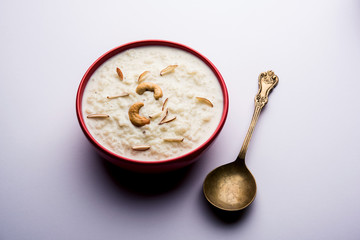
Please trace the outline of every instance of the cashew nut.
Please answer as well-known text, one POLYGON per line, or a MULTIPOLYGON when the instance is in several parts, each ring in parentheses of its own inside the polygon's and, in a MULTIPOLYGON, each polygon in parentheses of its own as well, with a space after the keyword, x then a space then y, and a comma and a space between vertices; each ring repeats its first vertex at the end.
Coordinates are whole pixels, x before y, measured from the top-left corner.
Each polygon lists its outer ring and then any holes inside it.
POLYGON ((149 82, 143 82, 139 84, 136 89, 136 93, 140 94, 141 95, 146 91, 153 91, 154 93, 154 97, 156 100, 162 97, 163 95, 161 88, 156 84, 149 82))
POLYGON ((138 127, 140 127, 150 123, 150 120, 147 118, 139 115, 139 111, 142 106, 144 106, 144 103, 140 102, 137 102, 130 107, 128 112, 130 121, 132 122, 132 124, 138 127))

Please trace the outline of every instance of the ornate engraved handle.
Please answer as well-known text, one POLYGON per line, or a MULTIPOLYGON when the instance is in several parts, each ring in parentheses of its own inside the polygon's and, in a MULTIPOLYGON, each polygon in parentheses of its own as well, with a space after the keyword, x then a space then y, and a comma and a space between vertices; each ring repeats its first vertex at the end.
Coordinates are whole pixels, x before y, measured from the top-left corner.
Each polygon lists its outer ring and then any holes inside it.
POLYGON ((279 80, 277 76, 275 75, 273 71, 269 70, 271 71, 264 72, 259 75, 258 83, 259 87, 258 93, 255 97, 255 105, 258 106, 263 107, 267 104, 270 91, 277 85, 279 80))
POLYGON ((267 104, 270 91, 277 85, 279 80, 277 75, 275 75, 273 71, 269 70, 271 71, 264 72, 259 75, 258 83, 259 89, 257 94, 255 97, 255 107, 251 122, 248 131, 237 159, 238 160, 244 161, 248 146, 249 143, 253 132, 260 114, 263 107, 267 104))

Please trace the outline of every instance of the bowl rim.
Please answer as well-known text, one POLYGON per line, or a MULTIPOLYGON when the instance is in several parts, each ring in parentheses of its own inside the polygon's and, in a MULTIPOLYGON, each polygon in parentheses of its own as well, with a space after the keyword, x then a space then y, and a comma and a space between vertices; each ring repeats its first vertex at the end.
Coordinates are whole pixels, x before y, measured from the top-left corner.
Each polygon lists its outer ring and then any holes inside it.
POLYGON ((129 163, 145 165, 157 165, 168 164, 172 162, 176 162, 190 158, 199 154, 212 143, 220 132, 224 125, 228 114, 229 100, 228 92, 223 78, 219 71, 211 61, 197 51, 183 44, 166 40, 150 39, 148 40, 141 40, 125 43, 106 52, 102 55, 93 63, 92 63, 83 76, 79 85, 76 97, 76 112, 78 121, 82 130, 87 138, 97 149, 120 162, 124 162, 129 163), (219 82, 223 96, 223 112, 219 123, 214 131, 209 138, 197 147, 186 153, 176 157, 160 160, 145 160, 133 159, 122 156, 104 147, 95 139, 87 128, 82 113, 82 104, 83 94, 86 86, 93 73, 106 61, 112 57, 131 48, 143 47, 145 46, 164 46, 171 47, 183 50, 197 57, 201 60, 212 70, 219 82))

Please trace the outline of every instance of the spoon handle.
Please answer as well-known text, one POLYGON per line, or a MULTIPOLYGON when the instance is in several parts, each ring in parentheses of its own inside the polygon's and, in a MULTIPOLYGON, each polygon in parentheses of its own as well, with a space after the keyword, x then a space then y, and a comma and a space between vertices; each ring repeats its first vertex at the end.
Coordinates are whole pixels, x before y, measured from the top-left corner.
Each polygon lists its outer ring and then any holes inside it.
POLYGON ((278 76, 274 74, 274 72, 270 70, 271 71, 264 72, 259 75, 258 82, 258 87, 259 89, 257 94, 255 97, 255 107, 251 122, 247 133, 245 138, 237 160, 241 160, 244 161, 248 146, 258 119, 262 109, 267 103, 268 101, 268 97, 271 90, 277 85, 279 80, 278 76))

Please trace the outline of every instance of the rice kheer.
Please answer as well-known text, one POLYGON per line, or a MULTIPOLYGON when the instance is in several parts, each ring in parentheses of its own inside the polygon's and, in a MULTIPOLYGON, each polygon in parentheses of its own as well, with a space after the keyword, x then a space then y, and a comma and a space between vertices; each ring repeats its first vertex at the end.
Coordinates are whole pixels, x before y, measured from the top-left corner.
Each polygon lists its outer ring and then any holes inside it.
POLYGON ((85 89, 82 102, 82 112, 86 126, 93 137, 103 146, 113 153, 128 158, 139 160, 163 160, 180 156, 196 148, 206 141, 211 136, 218 126, 223 112, 223 95, 218 79, 212 71, 202 60, 187 52, 176 48, 161 46, 148 46, 129 49, 116 55, 105 62, 93 73, 88 82, 85 89))

